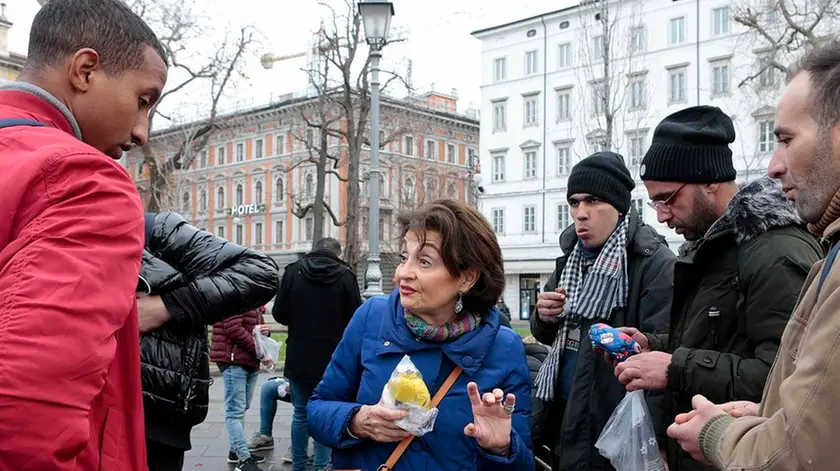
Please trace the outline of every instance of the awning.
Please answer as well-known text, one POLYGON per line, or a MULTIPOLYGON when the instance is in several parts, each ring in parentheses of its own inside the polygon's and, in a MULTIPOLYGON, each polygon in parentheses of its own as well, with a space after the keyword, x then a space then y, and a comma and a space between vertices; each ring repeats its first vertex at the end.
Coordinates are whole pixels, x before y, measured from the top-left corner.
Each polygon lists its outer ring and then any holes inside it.
POLYGON ((504 261, 504 270, 506 274, 551 274, 555 268, 555 259, 549 260, 522 260, 504 261))

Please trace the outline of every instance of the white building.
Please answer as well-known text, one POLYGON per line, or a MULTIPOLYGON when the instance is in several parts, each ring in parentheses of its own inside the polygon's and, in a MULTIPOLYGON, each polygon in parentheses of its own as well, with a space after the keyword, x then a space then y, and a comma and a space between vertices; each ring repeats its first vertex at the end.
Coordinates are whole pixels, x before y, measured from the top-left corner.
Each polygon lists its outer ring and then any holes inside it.
MULTIPOLYGON (((755 52, 756 42, 732 20, 730 1, 632 0, 576 6, 473 32, 482 43, 482 99, 480 139, 480 162, 483 176, 481 210, 495 228, 504 254, 507 277, 505 300, 518 319, 525 319, 561 253, 557 238, 571 222, 566 197, 567 176, 574 163, 597 150, 609 148, 622 154, 638 180, 638 165, 648 147, 654 128, 663 117, 685 107, 706 104, 720 107, 732 117, 738 137, 732 148, 740 181, 763 176, 775 144, 773 133, 774 107, 784 78, 770 69, 762 70, 762 57, 755 52), (607 140, 605 108, 614 112, 612 138, 607 140), (755 79, 739 88, 743 79, 755 75, 755 79), (610 85, 607 100, 602 99, 605 84, 610 85)), ((667 236, 673 250, 682 243, 682 238, 657 222, 655 212, 646 205, 647 195, 640 179, 634 192, 634 204, 646 221, 667 236)))

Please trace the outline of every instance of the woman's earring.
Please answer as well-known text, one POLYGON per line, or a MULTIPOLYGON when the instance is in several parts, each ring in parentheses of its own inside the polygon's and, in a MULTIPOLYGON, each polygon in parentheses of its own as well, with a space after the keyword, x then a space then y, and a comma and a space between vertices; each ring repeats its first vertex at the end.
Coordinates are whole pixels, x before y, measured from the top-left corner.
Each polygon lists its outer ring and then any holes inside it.
POLYGON ((454 309, 456 314, 460 314, 462 312, 463 308, 463 303, 462 298, 463 296, 461 292, 459 292, 458 291, 454 309))

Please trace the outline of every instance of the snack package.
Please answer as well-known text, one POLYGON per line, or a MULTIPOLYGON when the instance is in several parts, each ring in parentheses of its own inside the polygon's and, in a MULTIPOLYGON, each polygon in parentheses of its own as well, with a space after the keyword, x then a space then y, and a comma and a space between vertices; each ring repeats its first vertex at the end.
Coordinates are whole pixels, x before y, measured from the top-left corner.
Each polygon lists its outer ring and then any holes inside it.
POLYGON ((422 436, 432 430, 439 410, 431 407, 431 397, 420 372, 413 363, 408 355, 405 355, 394 369, 388 382, 383 389, 380 404, 387 408, 408 410, 409 414, 406 418, 396 421, 396 425, 415 436, 422 436))
POLYGON ((593 347, 597 347, 607 352, 617 361, 621 362, 633 355, 640 353, 641 349, 640 345, 628 335, 604 323, 596 323, 591 326, 589 330, 589 334, 593 347))
POLYGON ((276 369, 276 365, 281 347, 281 343, 270 338, 270 337, 263 335, 260 331, 260 324, 254 327, 252 333, 255 340, 258 360, 262 360, 269 357, 272 361, 271 367, 270 365, 268 370, 272 371, 276 369))

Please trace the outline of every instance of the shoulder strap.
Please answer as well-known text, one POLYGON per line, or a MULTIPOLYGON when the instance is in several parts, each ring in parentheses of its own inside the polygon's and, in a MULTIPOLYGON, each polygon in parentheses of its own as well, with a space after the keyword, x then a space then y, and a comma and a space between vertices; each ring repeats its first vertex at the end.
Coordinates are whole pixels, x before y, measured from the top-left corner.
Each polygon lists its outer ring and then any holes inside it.
POLYGON ((145 240, 144 245, 147 249, 149 247, 149 243, 153 231, 155 219, 156 214, 152 213, 145 213, 145 240))
POLYGON ((46 127, 45 124, 37 121, 24 119, 8 119, 4 120, 0 120, 0 129, 4 128, 21 126, 42 127, 46 127))
MULTIPOLYGON (((437 407, 447 393, 457 380, 463 370, 458 366, 456 366, 444 382, 431 401, 431 408, 437 407)), ((392 471, 397 462, 406 450, 415 437, 412 434, 401 441, 395 450, 389 457, 385 464, 379 466, 378 471, 392 471)))
POLYGON ((838 253, 840 250, 840 243, 835 243, 830 250, 823 264, 817 288, 817 296, 818 298, 825 280, 830 272, 838 253))

